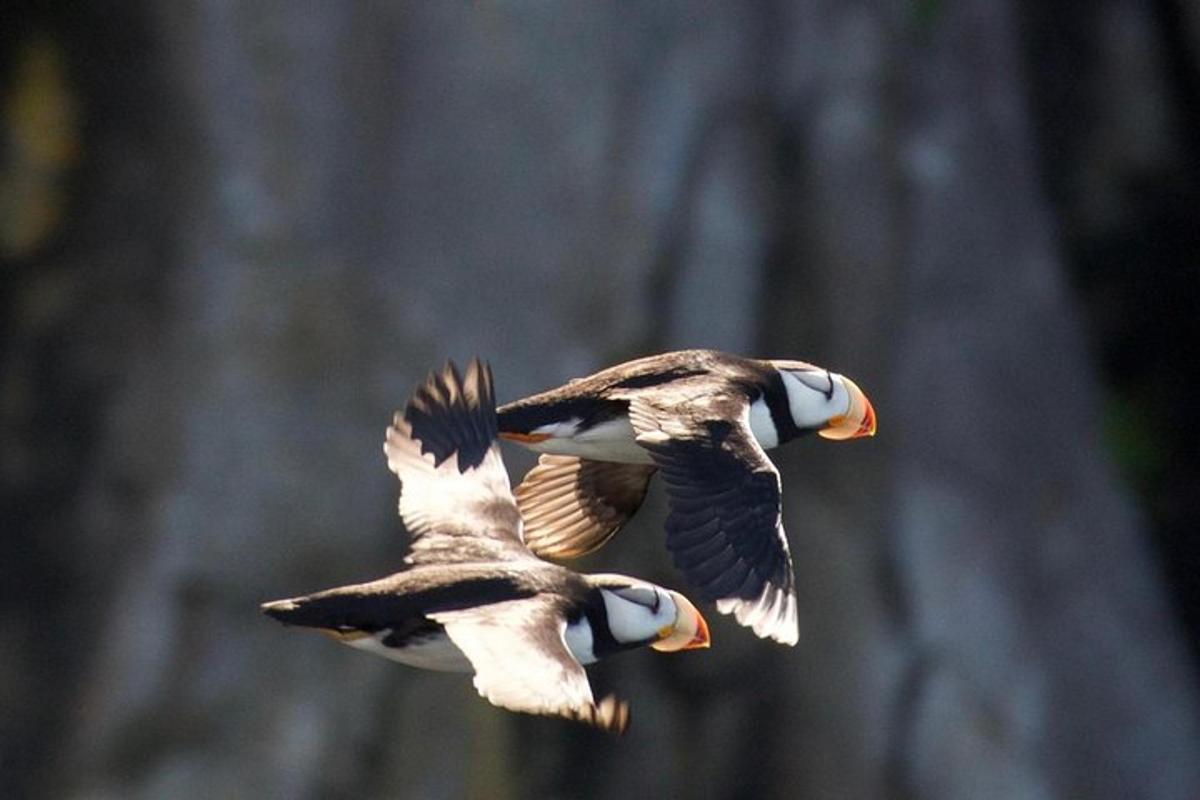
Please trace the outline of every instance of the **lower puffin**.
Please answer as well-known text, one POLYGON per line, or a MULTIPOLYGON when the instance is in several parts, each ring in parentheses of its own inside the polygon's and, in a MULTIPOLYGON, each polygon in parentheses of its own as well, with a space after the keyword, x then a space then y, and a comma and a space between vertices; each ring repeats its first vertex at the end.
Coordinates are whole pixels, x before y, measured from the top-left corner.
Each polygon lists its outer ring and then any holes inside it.
POLYGON ((412 542, 402 571, 375 581, 262 604, 263 612, 284 623, 313 628, 351 646, 420 668, 473 673, 476 690, 493 704, 514 711, 572 718, 613 733, 623 733, 629 722, 628 704, 610 695, 596 703, 583 666, 613 654, 643 646, 667 652, 710 646, 707 623, 692 603, 680 593, 634 578, 610 574, 584 575, 539 559, 523 544, 521 519, 500 454, 492 375, 486 364, 474 359, 463 377, 451 361, 440 374, 431 374, 388 429, 384 447, 389 467, 402 481, 399 510, 412 542))

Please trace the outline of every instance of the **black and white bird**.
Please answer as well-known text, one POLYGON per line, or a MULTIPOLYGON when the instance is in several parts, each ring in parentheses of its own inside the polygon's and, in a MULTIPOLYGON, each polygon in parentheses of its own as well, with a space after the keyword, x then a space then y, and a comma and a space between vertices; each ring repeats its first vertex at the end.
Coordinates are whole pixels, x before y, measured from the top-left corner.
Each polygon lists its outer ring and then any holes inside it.
POLYGON ((452 363, 426 380, 388 430, 384 447, 389 467, 402 481, 399 511, 412 540, 401 572, 374 581, 263 604, 263 612, 285 623, 316 628, 353 647, 424 669, 472 672, 478 693, 494 704, 511 710, 579 719, 609 731, 622 732, 628 723, 628 704, 609 696, 596 703, 583 666, 615 653, 645 645, 664 652, 709 646, 708 626, 693 604, 679 593, 622 575, 582 575, 534 557, 522 540, 522 523, 499 451, 492 374, 485 364, 473 359, 463 379, 452 363))
POLYGON ((794 645, 799 637, 792 565, 782 523, 780 475, 764 451, 810 432, 834 441, 875 435, 877 418, 867 397, 851 379, 801 361, 751 359, 710 350, 687 350, 632 360, 499 408, 499 435, 543 454, 515 492, 525 524, 525 543, 539 556, 560 559, 582 556, 604 545, 642 504, 650 477, 661 469, 668 497, 667 544, 677 567, 682 570, 703 598, 759 635, 794 645))

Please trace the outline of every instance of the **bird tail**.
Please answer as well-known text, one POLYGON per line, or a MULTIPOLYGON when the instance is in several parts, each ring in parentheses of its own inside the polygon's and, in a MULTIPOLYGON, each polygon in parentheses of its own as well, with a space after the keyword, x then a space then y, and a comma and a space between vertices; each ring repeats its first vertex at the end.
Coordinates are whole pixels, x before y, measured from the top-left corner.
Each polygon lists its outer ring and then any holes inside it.
POLYGON ((263 613, 287 625, 332 630, 349 629, 367 631, 379 630, 413 613, 413 600, 398 592, 377 590, 373 583, 336 588, 301 597, 268 602, 261 605, 263 613))
POLYGON ((262 604, 260 608, 267 615, 285 624, 309 627, 324 627, 325 623, 319 622, 313 613, 316 609, 313 604, 308 603, 308 598, 300 598, 286 599, 267 602, 262 604))

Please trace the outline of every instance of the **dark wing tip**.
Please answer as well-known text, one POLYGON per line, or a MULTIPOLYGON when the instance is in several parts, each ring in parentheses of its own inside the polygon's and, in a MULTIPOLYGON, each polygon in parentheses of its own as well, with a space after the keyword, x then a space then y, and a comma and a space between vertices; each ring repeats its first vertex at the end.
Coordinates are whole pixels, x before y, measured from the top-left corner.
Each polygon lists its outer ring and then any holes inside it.
POLYGON ((629 726, 631 717, 628 703, 610 694, 594 705, 587 706, 579 711, 577 716, 579 720, 607 733, 620 736, 625 734, 629 726))
POLYGON ((460 473, 479 465, 497 436, 497 424, 492 373, 487 363, 476 357, 469 362, 465 377, 452 360, 448 360, 440 373, 432 371, 405 407, 404 418, 411 428, 411 437, 421 443, 421 453, 433 453, 436 467, 457 453, 460 473))

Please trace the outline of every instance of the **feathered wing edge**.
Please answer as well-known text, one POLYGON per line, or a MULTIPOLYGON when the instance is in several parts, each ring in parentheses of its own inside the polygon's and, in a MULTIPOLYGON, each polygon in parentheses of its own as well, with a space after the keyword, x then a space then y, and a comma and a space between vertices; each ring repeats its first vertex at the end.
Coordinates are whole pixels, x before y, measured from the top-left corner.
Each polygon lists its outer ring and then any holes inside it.
POLYGON ((589 460, 572 456, 542 454, 537 465, 527 473, 514 493, 524 521, 524 540, 531 550, 542 558, 569 559, 580 557, 598 549, 608 542, 634 514, 644 499, 650 478, 657 468, 652 465, 627 464, 589 460))
POLYGON ((412 438, 420 442, 420 454, 434 454, 434 467, 439 466, 452 456, 456 456, 459 471, 464 472, 477 466, 492 447, 498 432, 493 377, 490 366, 474 357, 469 363, 464 378, 453 361, 448 361, 440 373, 431 372, 409 401, 401 417, 408 424, 412 438))
POLYGON ((630 417, 638 443, 650 453, 662 474, 668 495, 667 543, 676 564, 705 598, 716 602, 719 613, 730 614, 761 637, 789 645, 797 644, 799 633, 793 571, 787 539, 782 525, 779 474, 748 429, 748 406, 736 398, 708 398, 711 407, 693 406, 661 408, 644 398, 630 404, 630 417), (740 418, 737 424, 729 424, 729 418, 740 418))
POLYGON ((464 377, 450 361, 440 373, 431 373, 387 430, 384 448, 389 467, 401 480, 399 511, 413 541, 408 563, 498 560, 533 557, 523 545, 521 520, 499 449, 492 374, 486 363, 473 358, 464 377))

